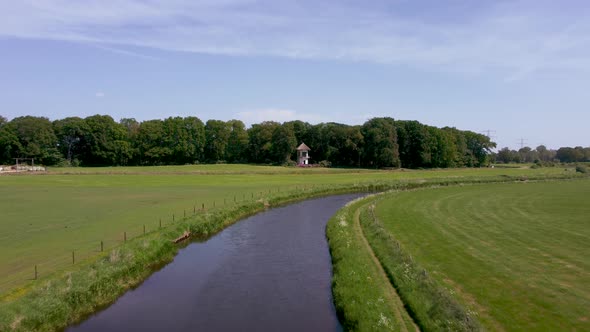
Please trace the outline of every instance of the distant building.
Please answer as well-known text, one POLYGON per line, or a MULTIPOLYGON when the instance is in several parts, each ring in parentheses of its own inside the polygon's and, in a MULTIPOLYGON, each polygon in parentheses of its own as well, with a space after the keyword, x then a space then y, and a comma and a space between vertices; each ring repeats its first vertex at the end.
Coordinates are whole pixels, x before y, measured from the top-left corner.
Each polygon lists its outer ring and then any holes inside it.
POLYGON ((298 147, 297 148, 298 164, 301 165, 308 165, 309 163, 310 156, 309 155, 310 148, 304 143, 303 143, 298 147))

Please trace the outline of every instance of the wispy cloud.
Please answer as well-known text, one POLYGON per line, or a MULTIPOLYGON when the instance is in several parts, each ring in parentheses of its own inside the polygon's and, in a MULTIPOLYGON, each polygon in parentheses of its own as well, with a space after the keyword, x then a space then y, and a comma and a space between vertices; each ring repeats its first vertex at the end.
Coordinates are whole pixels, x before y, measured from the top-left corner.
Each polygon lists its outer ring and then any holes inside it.
POLYGON ((97 91, 95 94, 95 97, 100 98, 101 98, 105 97, 105 93, 101 91, 97 91))
POLYGON ((265 121, 273 121, 282 122, 298 120, 313 123, 318 123, 326 120, 319 115, 315 114, 303 113, 293 110, 277 108, 264 108, 260 109, 254 109, 241 111, 236 113, 234 116, 248 125, 265 121))
POLYGON ((261 55, 297 58, 371 62, 468 73, 498 72, 509 81, 518 79, 536 71, 548 69, 590 70, 590 22, 587 18, 590 6, 583 1, 550 2, 546 1, 472 2, 404 2, 375 1, 343 2, 334 0, 283 3, 274 1, 232 0, 205 1, 161 0, 129 0, 101 1, 46 0, 42 1, 5 1, 0 4, 0 36, 65 40, 99 44, 106 49, 128 55, 141 55, 121 48, 127 46, 139 46, 175 51, 252 56, 261 55))
POLYGON ((110 52, 127 56, 141 58, 141 59, 156 60, 162 60, 159 58, 154 56, 142 54, 137 52, 130 51, 117 48, 110 47, 102 44, 90 43, 89 45, 96 48, 110 52))

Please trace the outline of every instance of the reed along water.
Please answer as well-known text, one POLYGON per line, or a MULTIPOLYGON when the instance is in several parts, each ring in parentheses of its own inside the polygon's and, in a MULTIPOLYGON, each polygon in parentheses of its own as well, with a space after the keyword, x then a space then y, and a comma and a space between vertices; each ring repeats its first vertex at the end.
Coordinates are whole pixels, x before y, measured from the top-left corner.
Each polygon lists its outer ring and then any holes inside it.
POLYGON ((332 302, 331 285, 332 268, 325 232, 326 223, 335 212, 358 195, 338 195, 306 201, 269 210, 238 222, 203 243, 193 243, 181 250, 171 263, 152 275, 136 289, 130 290, 109 307, 90 317, 79 325, 68 328, 67 332, 92 331, 342 331, 332 302))

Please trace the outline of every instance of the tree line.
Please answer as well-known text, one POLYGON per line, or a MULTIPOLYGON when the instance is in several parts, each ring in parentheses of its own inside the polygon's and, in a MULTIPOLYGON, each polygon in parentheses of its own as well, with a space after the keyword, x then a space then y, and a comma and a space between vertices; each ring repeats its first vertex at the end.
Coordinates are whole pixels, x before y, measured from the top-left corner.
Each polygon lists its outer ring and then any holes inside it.
POLYGON ((127 117, 117 122, 109 115, 94 115, 85 118, 71 117, 52 121, 44 117, 22 116, 8 121, 0 116, 0 164, 13 164, 15 158, 35 158, 36 163, 46 165, 101 166, 194 164, 199 163, 234 163, 293 164, 296 159, 296 146, 302 142, 310 146, 312 162, 341 167, 367 167, 371 168, 396 167, 412 168, 479 167, 488 164, 491 150, 497 145, 484 135, 449 127, 439 128, 422 124, 417 121, 401 121, 386 117, 370 119, 361 125, 348 125, 330 122, 313 125, 299 120, 281 123, 270 121, 255 124, 248 128, 239 120, 222 121, 209 119, 205 124, 198 117, 171 117, 140 122, 127 117))
POLYGON ((492 161, 504 163, 535 163, 539 164, 544 163, 560 162, 564 163, 583 162, 590 162, 590 147, 585 148, 580 146, 574 147, 561 147, 556 150, 547 149, 545 145, 540 145, 534 149, 530 147, 523 147, 517 151, 509 149, 508 147, 503 148, 490 156, 492 161))

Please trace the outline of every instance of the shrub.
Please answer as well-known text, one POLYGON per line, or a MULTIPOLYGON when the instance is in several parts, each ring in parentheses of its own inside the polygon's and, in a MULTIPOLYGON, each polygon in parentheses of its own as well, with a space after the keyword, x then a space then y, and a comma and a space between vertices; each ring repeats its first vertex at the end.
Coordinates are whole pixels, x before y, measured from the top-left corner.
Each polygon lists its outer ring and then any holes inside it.
POLYGON ((289 160, 286 161, 281 165, 287 167, 292 167, 297 166, 297 162, 294 161, 289 159, 289 160))
POLYGON ((322 167, 331 167, 331 162, 327 160, 323 160, 319 162, 319 166, 322 167))
POLYGON ((585 174, 588 173, 588 170, 586 166, 582 165, 578 165, 577 167, 576 165, 576 172, 585 174))

